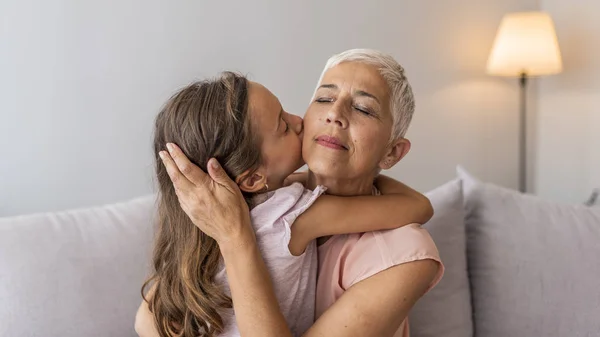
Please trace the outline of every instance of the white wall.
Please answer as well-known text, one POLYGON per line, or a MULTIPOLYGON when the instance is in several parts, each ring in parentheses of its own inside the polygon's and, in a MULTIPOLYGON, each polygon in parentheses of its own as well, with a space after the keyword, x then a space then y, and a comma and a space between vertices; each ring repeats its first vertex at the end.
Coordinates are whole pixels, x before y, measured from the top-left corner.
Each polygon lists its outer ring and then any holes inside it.
POLYGON ((504 12, 535 9, 537 0, 482 1, 472 0, 440 1, 273 1, 261 0, 245 1, 89 0, 5 0, 0 3, 0 215, 55 210, 111 202, 147 193, 152 189, 151 131, 153 119, 160 106, 176 88, 196 79, 227 69, 241 70, 273 90, 288 110, 302 115, 324 62, 332 54, 353 47, 377 48, 392 53, 406 68, 417 97, 417 111, 409 136, 413 142, 413 152, 391 173, 424 192, 453 177, 455 164, 461 163, 483 179, 515 188, 517 181, 517 82, 484 76, 484 66, 499 22, 504 12))
POLYGON ((560 75, 544 78, 539 80, 538 161, 536 172, 537 194, 550 199, 569 202, 580 203, 589 197, 593 188, 600 188, 600 22, 599 18, 600 4, 597 0, 541 0, 541 7, 551 15, 554 19, 564 64, 564 72, 560 75))

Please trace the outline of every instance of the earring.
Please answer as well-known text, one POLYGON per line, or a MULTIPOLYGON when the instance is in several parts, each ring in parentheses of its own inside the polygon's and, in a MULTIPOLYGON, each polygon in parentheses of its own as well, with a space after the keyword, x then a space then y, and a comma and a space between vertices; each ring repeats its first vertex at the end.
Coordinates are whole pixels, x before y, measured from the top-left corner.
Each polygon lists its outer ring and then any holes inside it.
POLYGON ((266 182, 264 187, 265 188, 263 188, 265 192, 268 192, 269 188, 268 184, 266 182))

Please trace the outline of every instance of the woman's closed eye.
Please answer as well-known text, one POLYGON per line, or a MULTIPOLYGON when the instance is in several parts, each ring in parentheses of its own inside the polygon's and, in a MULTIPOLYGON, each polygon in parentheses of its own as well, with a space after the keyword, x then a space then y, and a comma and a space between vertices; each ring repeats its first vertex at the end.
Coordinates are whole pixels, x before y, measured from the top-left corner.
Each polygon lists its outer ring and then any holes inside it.
POLYGON ((369 116, 373 116, 374 114, 369 108, 362 106, 356 105, 352 107, 361 113, 369 116))
MULTIPOLYGON (((371 109, 361 105, 354 105, 353 108, 357 111, 365 115, 370 116, 374 116, 376 115, 371 109)), ((315 102, 320 103, 330 103, 334 102, 334 99, 329 97, 319 97, 315 99, 315 102)))

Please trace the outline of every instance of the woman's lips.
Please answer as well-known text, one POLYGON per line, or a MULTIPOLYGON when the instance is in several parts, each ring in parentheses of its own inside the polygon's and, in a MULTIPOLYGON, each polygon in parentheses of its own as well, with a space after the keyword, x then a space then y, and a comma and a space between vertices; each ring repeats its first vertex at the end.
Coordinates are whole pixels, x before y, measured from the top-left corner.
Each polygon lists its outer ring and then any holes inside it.
POLYGON ((323 135, 316 138, 316 142, 320 145, 333 149, 340 150, 347 150, 346 146, 338 139, 334 137, 330 136, 323 135))

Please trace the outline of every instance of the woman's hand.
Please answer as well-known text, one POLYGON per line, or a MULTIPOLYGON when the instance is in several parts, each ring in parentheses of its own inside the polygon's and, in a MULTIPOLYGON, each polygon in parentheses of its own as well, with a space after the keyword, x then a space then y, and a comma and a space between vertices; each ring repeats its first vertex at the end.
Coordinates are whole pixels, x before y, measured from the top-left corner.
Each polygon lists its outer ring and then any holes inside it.
POLYGON ((228 176, 216 159, 212 158, 208 163, 208 175, 201 169, 190 161, 176 144, 168 143, 167 147, 169 152, 161 151, 159 154, 174 186, 181 207, 199 229, 217 241, 221 247, 241 238, 254 240, 254 233, 251 226, 248 206, 237 185, 228 176))

